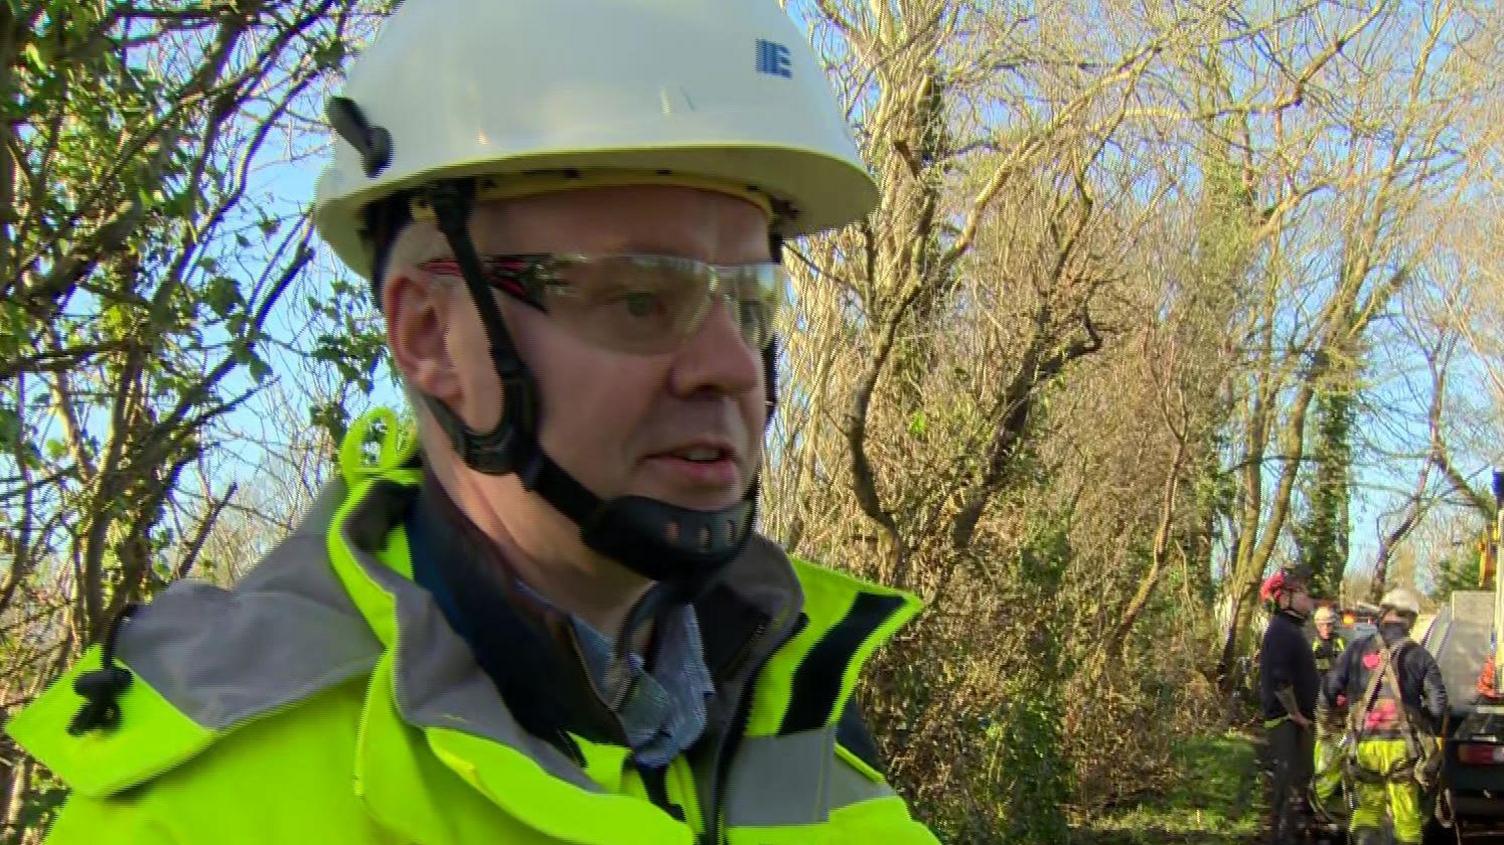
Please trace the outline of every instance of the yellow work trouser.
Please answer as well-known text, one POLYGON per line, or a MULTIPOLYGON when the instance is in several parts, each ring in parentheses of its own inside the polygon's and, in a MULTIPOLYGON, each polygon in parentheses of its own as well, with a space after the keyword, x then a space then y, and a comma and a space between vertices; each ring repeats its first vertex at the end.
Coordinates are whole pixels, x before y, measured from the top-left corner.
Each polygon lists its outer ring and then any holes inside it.
MULTIPOLYGON (((1377 830, 1382 827, 1386 810, 1392 821, 1396 841, 1400 843, 1422 843, 1425 818, 1422 811, 1420 786, 1410 775, 1396 779, 1368 780, 1354 777, 1357 805, 1350 820, 1350 829, 1356 839, 1361 829, 1377 830)), ((1359 741, 1356 751, 1356 761, 1359 768, 1375 775, 1381 775, 1410 766, 1413 762, 1403 739, 1367 739, 1359 741)))
POLYGON ((1334 809, 1333 800, 1341 800, 1338 795, 1343 775, 1343 761, 1335 758, 1339 751, 1339 736, 1318 732, 1314 748, 1314 770, 1313 786, 1317 801, 1330 812, 1334 809))

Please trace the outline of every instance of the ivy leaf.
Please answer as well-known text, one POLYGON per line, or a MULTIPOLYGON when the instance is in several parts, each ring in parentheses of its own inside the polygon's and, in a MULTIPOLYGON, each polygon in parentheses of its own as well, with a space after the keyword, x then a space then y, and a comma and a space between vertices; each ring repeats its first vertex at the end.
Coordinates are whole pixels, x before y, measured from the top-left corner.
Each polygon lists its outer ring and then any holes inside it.
POLYGON ((252 377, 258 384, 262 383, 271 370, 270 366, 259 356, 254 347, 255 338, 237 340, 234 345, 232 356, 235 361, 247 367, 252 377))
POLYGON ((345 42, 341 39, 336 38, 318 46, 313 53, 313 59, 316 65, 321 68, 333 68, 339 66, 345 55, 345 42))
POLYGON ((38 46, 35 42, 25 44, 21 51, 23 57, 31 67, 31 69, 39 73, 43 72, 47 69, 48 63, 44 58, 38 46))
POLYGON ((120 304, 112 303, 103 307, 100 317, 100 323, 106 330, 108 336, 116 338, 125 337, 130 334, 132 322, 128 307, 120 304))
POLYGON ((923 410, 917 410, 910 418, 907 428, 909 434, 914 437, 919 438, 923 438, 927 431, 927 416, 923 410))
POLYGON ((336 401, 332 401, 324 403, 319 403, 310 409, 310 421, 314 426, 328 431, 334 443, 342 442, 348 429, 349 421, 348 413, 342 404, 336 401))
POLYGON ((216 276, 211 279, 204 291, 204 301, 220 319, 225 319, 244 302, 240 293, 238 285, 233 279, 223 276, 216 276))
POLYGON ((11 453, 20 439, 22 431, 22 420, 16 409, 6 406, 0 406, 0 451, 11 453))
POLYGON ((258 384, 262 384, 271 372, 270 366, 258 355, 252 352, 248 363, 249 371, 252 377, 258 384))

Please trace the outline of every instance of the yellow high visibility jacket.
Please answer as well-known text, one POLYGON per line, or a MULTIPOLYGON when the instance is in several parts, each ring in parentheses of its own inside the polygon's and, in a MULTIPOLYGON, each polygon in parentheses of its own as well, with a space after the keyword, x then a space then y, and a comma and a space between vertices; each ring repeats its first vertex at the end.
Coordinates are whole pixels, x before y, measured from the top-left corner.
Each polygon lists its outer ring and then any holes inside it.
POLYGON ((50 834, 49 843, 200 843, 448 844, 733 845, 936 843, 875 768, 840 740, 842 720, 864 661, 919 609, 916 598, 793 558, 758 537, 730 567, 724 583, 750 606, 765 611, 764 622, 716 678, 719 727, 668 766, 654 800, 627 748, 573 737, 575 756, 523 730, 426 590, 411 581, 411 558, 401 516, 422 479, 410 451, 361 462, 358 448, 343 450, 342 479, 329 485, 301 527, 230 591, 193 581, 176 584, 121 626, 115 657, 133 676, 118 699, 120 724, 72 735, 67 728, 83 701, 72 686, 79 674, 102 667, 98 647, 7 725, 7 732, 69 785, 73 791, 50 834))
POLYGON ((1324 640, 1318 635, 1312 640, 1312 650, 1318 671, 1324 675, 1331 669, 1335 661, 1346 648, 1346 644, 1340 635, 1335 634, 1328 640, 1324 640))

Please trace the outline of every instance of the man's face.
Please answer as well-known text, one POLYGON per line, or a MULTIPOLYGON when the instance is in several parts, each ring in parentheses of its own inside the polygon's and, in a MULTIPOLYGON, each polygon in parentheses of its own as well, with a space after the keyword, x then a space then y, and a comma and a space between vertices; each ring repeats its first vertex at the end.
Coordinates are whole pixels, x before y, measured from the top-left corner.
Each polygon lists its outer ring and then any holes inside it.
POLYGON ((1404 625, 1407 629, 1414 625, 1415 618, 1391 609, 1385 612, 1380 620, 1380 625, 1404 625))
POLYGON ((1316 629, 1319 636, 1323 639, 1330 639, 1333 633, 1335 626, 1334 620, 1324 620, 1316 623, 1316 629))
POLYGON ((1299 584, 1292 588, 1290 595, 1290 606, 1292 610, 1303 615, 1311 613, 1314 609, 1314 602, 1305 585, 1299 584))
MULTIPOLYGON (((653 355, 608 350, 566 330, 548 315, 505 294, 493 292, 523 358, 536 379, 542 405, 541 444, 559 465, 603 499, 632 494, 701 510, 722 509, 742 499, 759 467, 766 410, 761 353, 744 342, 727 302, 718 298, 701 326, 676 349, 653 355)), ((538 196, 476 208, 470 230, 481 255, 571 253, 588 255, 649 254, 690 258, 721 266, 769 261, 768 222, 760 208, 734 197, 686 188, 656 186, 594 189, 538 196)), ((487 339, 462 283, 451 279, 441 334, 453 377, 449 389, 425 390, 449 403, 473 429, 489 430, 499 418, 502 391, 489 356, 487 339)))

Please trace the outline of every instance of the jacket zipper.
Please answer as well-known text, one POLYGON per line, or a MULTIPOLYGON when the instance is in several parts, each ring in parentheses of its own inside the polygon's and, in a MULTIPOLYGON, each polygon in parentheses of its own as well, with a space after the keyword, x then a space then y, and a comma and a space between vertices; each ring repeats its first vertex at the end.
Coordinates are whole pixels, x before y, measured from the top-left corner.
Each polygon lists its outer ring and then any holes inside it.
MULTIPOLYGON (((771 659, 783 646, 799 635, 809 622, 808 617, 801 613, 788 633, 764 655, 748 678, 748 682, 740 698, 725 740, 722 744, 715 767, 710 813, 706 818, 706 831, 702 840, 705 845, 718 845, 725 842, 725 828, 722 809, 729 766, 750 722, 750 709, 758 677, 771 659)), ((754 644, 765 635, 768 623, 763 622, 758 625, 749 641, 754 644)))

